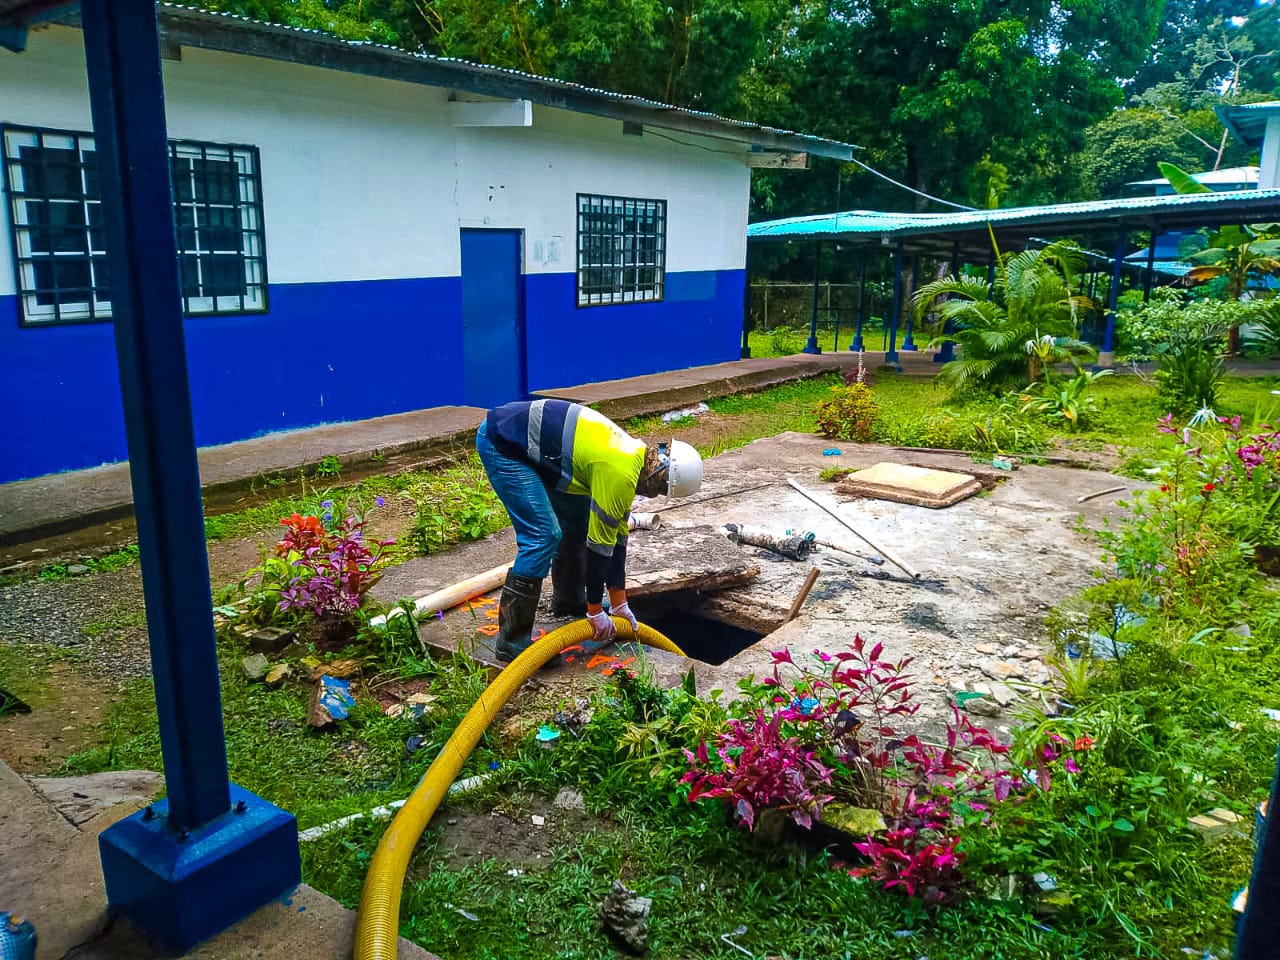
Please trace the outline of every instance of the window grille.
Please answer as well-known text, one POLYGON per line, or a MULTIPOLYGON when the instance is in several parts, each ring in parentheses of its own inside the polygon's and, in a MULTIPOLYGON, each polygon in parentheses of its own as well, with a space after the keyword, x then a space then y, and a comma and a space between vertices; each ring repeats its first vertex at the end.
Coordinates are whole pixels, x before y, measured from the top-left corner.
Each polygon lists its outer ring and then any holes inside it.
POLYGON ((662 300, 665 276, 666 200, 657 200, 578 194, 578 306, 585 306, 662 300))
MULTIPOLYGON (((102 320, 111 317, 109 265, 106 252, 98 170, 93 138, 87 134, 9 127, 3 135, 5 183, 11 198, 10 211, 16 271, 25 325, 102 320)), ((267 283, 258 150, 254 147, 174 141, 169 145, 184 313, 191 314, 246 313, 267 309, 267 283)))

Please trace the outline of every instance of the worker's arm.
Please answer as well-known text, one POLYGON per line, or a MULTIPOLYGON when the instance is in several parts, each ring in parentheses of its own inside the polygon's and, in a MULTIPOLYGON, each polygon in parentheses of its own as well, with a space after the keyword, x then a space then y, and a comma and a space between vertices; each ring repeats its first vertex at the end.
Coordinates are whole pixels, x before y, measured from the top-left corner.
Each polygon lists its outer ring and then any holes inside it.
POLYGON ((627 535, 627 522, 635 492, 635 480, 622 471, 602 468, 595 472, 590 485, 590 512, 588 524, 586 577, 588 613, 598 616, 602 609, 603 592, 606 586, 610 589, 611 606, 625 605, 625 566, 627 535))

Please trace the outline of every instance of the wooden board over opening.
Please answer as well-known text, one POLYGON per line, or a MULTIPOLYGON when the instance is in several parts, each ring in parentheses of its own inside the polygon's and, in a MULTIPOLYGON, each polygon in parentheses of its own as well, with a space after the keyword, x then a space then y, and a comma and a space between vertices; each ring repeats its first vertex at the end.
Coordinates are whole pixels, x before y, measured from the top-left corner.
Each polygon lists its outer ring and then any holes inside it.
POLYGON ((887 462, 881 462, 845 477, 836 486, 837 492, 849 496, 888 500, 933 508, 948 507, 980 491, 983 485, 971 475, 887 462))

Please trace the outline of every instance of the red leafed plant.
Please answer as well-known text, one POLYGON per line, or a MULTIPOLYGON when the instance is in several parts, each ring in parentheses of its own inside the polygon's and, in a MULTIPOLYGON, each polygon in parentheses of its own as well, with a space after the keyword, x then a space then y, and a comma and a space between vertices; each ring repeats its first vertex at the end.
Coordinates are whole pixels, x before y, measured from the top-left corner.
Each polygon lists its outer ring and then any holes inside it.
POLYGON ((381 577, 381 569, 387 562, 386 548, 394 544, 392 540, 365 541, 362 534, 367 521, 363 512, 354 511, 332 522, 332 502, 326 501, 321 505, 326 509, 325 520, 331 521, 329 527, 317 517, 295 514, 280 521, 288 530, 276 547, 277 556, 288 560, 293 574, 281 591, 279 606, 280 611, 295 609, 310 612, 320 621, 349 621, 362 606, 365 596, 381 577))
POLYGON ((805 805, 814 819, 821 819, 823 805, 832 799, 879 811, 887 829, 853 844, 868 862, 849 871, 933 903, 950 899, 962 878, 963 853, 959 848, 960 804, 969 815, 1010 797, 1022 786, 1010 773, 997 770, 996 758, 1007 751, 988 733, 955 710, 945 726, 944 743, 936 744, 900 730, 898 724, 917 713, 908 658, 888 660, 880 643, 870 646, 857 635, 847 649, 831 654, 818 650, 798 662, 787 649, 773 652, 773 672, 757 690, 750 717, 732 722, 715 744, 720 767, 709 773, 707 744, 687 756, 693 768, 683 779, 694 784, 689 800, 711 795, 731 799, 740 818, 751 825, 761 805, 784 806, 798 823, 809 825, 792 811, 805 805))
POLYGON ((754 829, 757 812, 765 808, 784 810, 798 825, 809 828, 814 817, 820 817, 822 804, 832 798, 815 792, 816 787, 830 782, 832 772, 816 759, 814 750, 805 748, 796 737, 784 737, 781 733, 782 720, 778 715, 768 719, 762 710, 748 721, 729 720, 727 731, 720 736, 716 752, 719 761, 718 769, 708 771, 710 760, 706 743, 700 744, 696 752, 685 751, 686 757, 694 766, 681 780, 692 784, 688 799, 692 801, 705 797, 733 800, 735 814, 750 828, 754 829))

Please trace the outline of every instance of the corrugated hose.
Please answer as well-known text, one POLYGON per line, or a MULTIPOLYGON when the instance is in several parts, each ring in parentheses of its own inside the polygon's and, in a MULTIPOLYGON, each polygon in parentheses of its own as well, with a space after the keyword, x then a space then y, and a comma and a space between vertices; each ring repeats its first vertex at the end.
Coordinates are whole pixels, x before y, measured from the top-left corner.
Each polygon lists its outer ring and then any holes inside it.
MULTIPOLYGON (((555 655, 568 648, 592 640, 593 629, 585 619, 559 628, 540 638, 503 669, 468 712, 387 829, 372 858, 361 897, 355 933, 354 960, 395 960, 397 955, 400 905, 405 874, 416 844, 448 790, 489 725, 517 689, 555 655)), ((683 651, 662 634, 642 624, 633 639, 642 644, 683 656, 683 651)), ((613 621, 622 640, 633 632, 629 621, 615 617, 613 621)))

